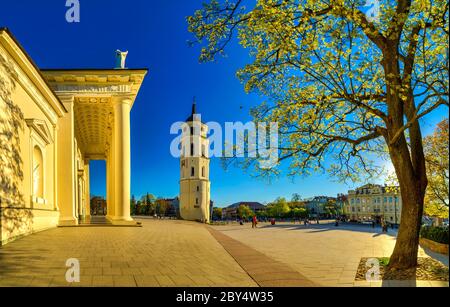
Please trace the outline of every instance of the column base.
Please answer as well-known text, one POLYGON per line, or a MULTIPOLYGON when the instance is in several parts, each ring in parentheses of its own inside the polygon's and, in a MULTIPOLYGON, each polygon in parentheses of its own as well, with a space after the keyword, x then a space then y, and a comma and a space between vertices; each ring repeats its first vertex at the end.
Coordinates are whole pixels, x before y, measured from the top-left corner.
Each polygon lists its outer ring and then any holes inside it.
POLYGON ((125 226, 135 226, 139 224, 131 218, 106 216, 106 218, 112 225, 125 226))
POLYGON ((77 226, 79 223, 78 219, 72 217, 70 218, 60 218, 58 222, 58 226, 60 227, 77 226))

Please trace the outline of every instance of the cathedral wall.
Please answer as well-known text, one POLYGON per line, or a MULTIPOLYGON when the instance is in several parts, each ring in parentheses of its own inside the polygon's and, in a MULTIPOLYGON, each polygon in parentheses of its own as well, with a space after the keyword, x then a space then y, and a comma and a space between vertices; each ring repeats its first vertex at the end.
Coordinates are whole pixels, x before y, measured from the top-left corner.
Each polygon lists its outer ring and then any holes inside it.
POLYGON ((55 189, 55 163, 56 159, 55 130, 55 122, 56 114, 47 103, 29 77, 11 55, 7 48, 0 43, 0 184, 0 245, 8 242, 18 237, 56 226, 58 218, 55 189))

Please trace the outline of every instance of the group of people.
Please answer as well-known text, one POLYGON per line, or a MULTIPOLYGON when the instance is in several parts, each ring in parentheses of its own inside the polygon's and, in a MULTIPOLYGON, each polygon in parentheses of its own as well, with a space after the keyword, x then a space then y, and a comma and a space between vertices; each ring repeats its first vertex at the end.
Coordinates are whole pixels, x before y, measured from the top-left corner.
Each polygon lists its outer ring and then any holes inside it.
MULTIPOLYGON (((306 226, 313 223, 314 221, 316 224, 320 224, 320 223, 319 219, 311 220, 307 219, 303 219, 298 221, 300 222, 298 223, 302 223, 306 226)), ((251 219, 252 224, 252 228, 257 228, 258 222, 258 220, 256 216, 253 216, 251 219)), ((271 225, 275 225, 276 221, 273 217, 270 221, 271 225)), ((241 219, 240 221, 240 225, 244 225, 245 219, 241 219)), ((294 222, 295 225, 295 219, 293 222, 294 222)))
MULTIPOLYGON (((394 224, 393 224, 386 222, 383 218, 380 222, 380 223, 382 230, 383 233, 388 233, 389 227, 391 226, 393 230, 394 228, 394 224)), ((376 227, 376 223, 373 219, 372 224, 372 228, 374 228, 376 227)))

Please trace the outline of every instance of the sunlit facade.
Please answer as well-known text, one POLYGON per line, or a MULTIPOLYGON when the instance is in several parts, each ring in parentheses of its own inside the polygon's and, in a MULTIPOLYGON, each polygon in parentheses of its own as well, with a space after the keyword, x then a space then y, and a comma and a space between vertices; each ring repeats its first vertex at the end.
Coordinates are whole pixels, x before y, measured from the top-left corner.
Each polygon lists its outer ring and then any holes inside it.
POLYGON ((381 222, 382 218, 386 222, 395 224, 399 224, 401 220, 401 216, 402 202, 398 187, 391 187, 369 184, 348 192, 348 201, 345 207, 345 213, 350 220, 359 221, 373 221, 381 222))
POLYGON ((114 224, 134 224, 130 214, 130 112, 147 71, 146 69, 112 69, 108 70, 86 69, 40 70, 21 47, 7 29, 0 29, 0 161, 1 165, 0 204, 0 243, 4 244, 21 236, 58 226, 76 225, 90 216, 89 165, 90 160, 105 160, 107 165, 107 218, 114 224))

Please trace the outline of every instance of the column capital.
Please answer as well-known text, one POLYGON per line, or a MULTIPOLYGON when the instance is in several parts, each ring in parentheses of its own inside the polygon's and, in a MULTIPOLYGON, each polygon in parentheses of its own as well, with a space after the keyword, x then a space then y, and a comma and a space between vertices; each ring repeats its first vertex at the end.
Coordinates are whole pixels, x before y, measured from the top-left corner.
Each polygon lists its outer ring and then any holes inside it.
POLYGON ((128 96, 124 96, 126 97, 117 97, 117 98, 113 100, 113 104, 116 105, 126 104, 130 106, 133 104, 133 99, 128 96))

